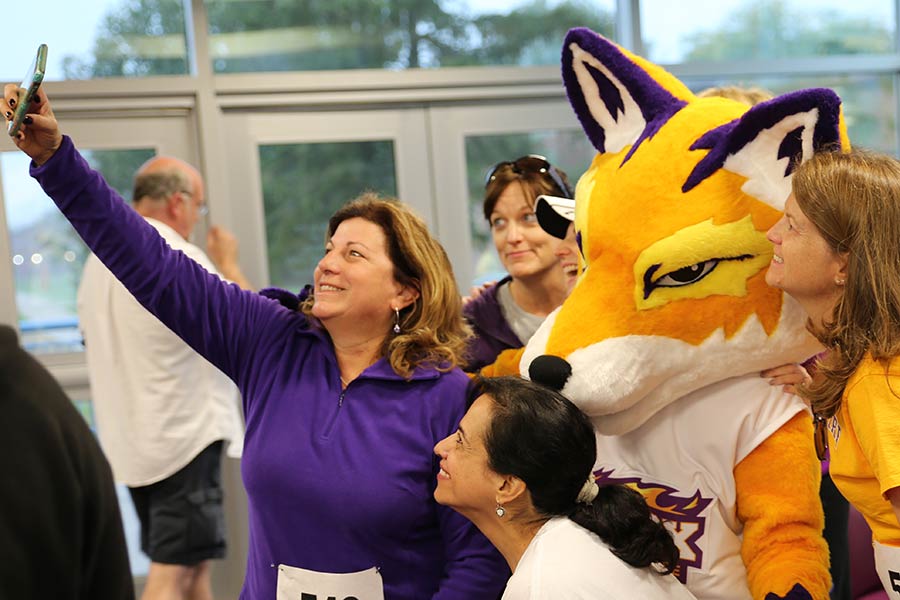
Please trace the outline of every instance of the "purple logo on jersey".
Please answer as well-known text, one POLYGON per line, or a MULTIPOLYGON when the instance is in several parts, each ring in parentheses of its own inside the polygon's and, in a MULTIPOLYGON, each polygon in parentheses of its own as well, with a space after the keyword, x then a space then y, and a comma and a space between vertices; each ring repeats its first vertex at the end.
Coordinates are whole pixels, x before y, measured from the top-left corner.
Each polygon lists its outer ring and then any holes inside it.
POLYGON ((702 513, 713 500, 702 497, 699 491, 695 491, 691 496, 686 497, 677 489, 654 482, 646 482, 639 477, 613 477, 614 470, 605 470, 601 468, 594 473, 599 485, 620 484, 626 485, 641 493, 647 502, 652 514, 659 518, 671 532, 680 552, 680 558, 674 574, 682 583, 687 583, 688 569, 693 568, 698 569, 702 567, 703 553, 699 542, 705 532, 706 518, 702 513))

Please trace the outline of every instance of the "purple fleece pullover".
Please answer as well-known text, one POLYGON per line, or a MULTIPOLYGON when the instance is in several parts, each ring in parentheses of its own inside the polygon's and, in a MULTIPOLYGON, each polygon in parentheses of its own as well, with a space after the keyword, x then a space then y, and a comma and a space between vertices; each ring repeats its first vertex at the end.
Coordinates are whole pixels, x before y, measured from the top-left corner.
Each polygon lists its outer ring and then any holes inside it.
POLYGON ((465 370, 469 372, 476 372, 485 366, 494 363, 498 355, 504 350, 522 347, 524 344, 512 330, 502 312, 499 301, 498 294, 500 287, 507 284, 511 281, 511 277, 507 276, 486 290, 478 297, 466 304, 462 312, 472 327, 474 337, 470 340, 467 351, 465 370))
POLYGON ((236 382, 242 393, 247 430, 241 470, 249 501, 249 551, 242 600, 275 600, 278 564, 326 572, 355 572, 378 566, 383 578, 386 599, 496 600, 510 572, 500 555, 465 518, 433 501, 438 465, 432 450, 436 442, 454 431, 465 410, 465 389, 469 380, 459 369, 446 373, 419 368, 408 382, 397 375, 383 359, 371 366, 342 392, 334 350, 326 333, 297 312, 285 309, 277 302, 222 282, 180 252, 173 251, 83 160, 68 137, 50 161, 30 171, 101 260, 147 309, 236 382))

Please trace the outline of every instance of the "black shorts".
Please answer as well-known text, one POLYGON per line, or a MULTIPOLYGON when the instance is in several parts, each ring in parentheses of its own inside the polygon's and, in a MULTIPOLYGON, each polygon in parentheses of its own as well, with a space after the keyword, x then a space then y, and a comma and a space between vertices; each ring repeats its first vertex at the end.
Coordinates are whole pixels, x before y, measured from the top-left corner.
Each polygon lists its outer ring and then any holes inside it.
POLYGON ((221 440, 210 445, 200 453, 186 466, 168 478, 153 484, 129 489, 141 526, 141 549, 153 562, 190 566, 209 559, 225 557, 225 524, 220 464, 223 445, 221 440))

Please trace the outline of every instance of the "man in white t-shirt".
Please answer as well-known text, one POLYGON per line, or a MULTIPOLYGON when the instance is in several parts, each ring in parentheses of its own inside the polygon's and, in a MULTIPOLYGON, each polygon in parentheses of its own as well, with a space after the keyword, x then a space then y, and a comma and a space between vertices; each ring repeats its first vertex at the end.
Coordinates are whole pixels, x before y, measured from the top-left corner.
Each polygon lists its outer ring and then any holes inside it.
MULTIPOLYGON (((93 254, 86 262, 78 294, 78 313, 84 338, 98 436, 112 467, 115 480, 128 485, 141 523, 141 546, 152 561, 142 599, 211 599, 210 560, 225 555, 225 542, 220 463, 223 444, 231 456, 240 456, 243 432, 236 387, 229 379, 185 344, 136 301, 93 254)), ((155 157, 143 165, 135 176, 133 207, 174 247, 214 274, 250 288, 237 263, 237 241, 224 229, 212 227, 208 236, 209 257, 188 239, 206 210, 202 177, 196 169, 172 157, 155 157)))

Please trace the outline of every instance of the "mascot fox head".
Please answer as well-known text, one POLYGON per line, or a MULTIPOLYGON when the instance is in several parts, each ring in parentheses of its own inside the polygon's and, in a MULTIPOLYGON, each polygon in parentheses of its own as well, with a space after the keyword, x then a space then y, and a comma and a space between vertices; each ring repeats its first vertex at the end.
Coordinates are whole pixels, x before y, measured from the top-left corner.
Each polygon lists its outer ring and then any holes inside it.
POLYGON ((598 153, 577 186, 575 226, 586 269, 569 298, 545 322, 525 348, 520 367, 522 374, 559 388, 592 417, 600 433, 619 434, 635 428, 666 405, 695 390, 727 378, 810 357, 821 349, 805 329, 805 315, 789 297, 764 283, 773 248, 764 235, 779 218, 791 189, 791 174, 797 164, 825 146, 849 147, 838 97, 828 89, 810 89, 787 94, 753 107, 722 98, 696 98, 685 85, 661 68, 627 52, 588 29, 570 30, 563 49, 563 78, 571 105, 598 153))

